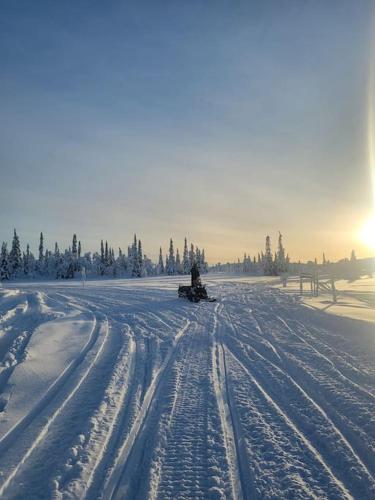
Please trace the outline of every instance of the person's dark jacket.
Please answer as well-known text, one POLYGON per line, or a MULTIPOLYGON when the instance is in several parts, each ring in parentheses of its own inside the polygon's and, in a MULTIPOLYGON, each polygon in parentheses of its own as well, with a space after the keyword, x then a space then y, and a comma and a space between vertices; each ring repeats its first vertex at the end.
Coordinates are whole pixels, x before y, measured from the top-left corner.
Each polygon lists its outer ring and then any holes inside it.
POLYGON ((191 269, 191 279, 192 287, 197 286, 200 282, 200 275, 198 267, 196 263, 194 263, 191 269))

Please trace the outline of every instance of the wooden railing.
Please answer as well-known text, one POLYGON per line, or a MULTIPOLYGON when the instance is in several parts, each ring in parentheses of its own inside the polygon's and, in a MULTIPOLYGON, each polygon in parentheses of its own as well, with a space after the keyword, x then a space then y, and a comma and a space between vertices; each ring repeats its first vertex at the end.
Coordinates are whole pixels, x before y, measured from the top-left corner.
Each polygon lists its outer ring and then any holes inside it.
POLYGON ((320 290, 324 293, 328 293, 332 294, 333 302, 337 303, 337 294, 335 286, 335 281, 333 275, 327 274, 321 274, 317 271, 309 273, 300 273, 300 295, 303 295, 303 283, 310 283, 311 294, 314 296, 318 296, 320 290))

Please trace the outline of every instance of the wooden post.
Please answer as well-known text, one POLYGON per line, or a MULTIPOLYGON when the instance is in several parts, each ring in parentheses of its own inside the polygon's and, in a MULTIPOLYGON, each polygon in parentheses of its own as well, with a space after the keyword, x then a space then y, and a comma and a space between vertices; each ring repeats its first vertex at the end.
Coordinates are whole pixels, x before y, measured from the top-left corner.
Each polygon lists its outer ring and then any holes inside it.
POLYGON ((319 296, 319 272, 317 269, 316 274, 316 296, 319 296))
POLYGON ((303 285, 302 276, 300 272, 300 294, 302 297, 303 293, 303 285))

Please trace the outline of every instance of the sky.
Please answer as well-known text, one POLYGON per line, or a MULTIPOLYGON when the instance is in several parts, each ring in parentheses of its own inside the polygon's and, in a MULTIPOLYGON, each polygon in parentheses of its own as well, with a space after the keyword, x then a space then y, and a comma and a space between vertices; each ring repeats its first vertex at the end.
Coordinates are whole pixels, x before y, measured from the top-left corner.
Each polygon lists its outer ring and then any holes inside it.
POLYGON ((349 255, 353 247, 359 257, 372 256, 375 252, 357 239, 362 225, 375 213, 368 154, 369 73, 371 64, 372 17, 371 0, 284 0, 234 1, 209 0, 97 1, 28 1, 0 0, 0 240, 10 241, 15 226, 24 245, 28 241, 35 252, 41 230, 49 247, 56 241, 67 247, 74 232, 82 242, 84 251, 97 250, 102 237, 115 247, 126 248, 136 231, 146 253, 155 259, 161 244, 166 252, 170 236, 181 251, 184 237, 205 249, 209 262, 224 262, 261 251, 267 233, 276 247, 278 231, 283 233, 285 246, 293 260, 321 259, 322 251, 332 261, 349 255))

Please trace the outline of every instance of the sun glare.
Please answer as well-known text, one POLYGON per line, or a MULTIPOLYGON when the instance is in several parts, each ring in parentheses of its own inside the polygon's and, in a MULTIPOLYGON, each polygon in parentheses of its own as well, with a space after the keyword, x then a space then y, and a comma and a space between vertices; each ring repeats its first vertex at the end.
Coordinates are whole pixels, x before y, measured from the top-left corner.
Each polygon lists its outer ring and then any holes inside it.
POLYGON ((361 230, 360 235, 361 242, 365 244, 365 245, 373 250, 375 250, 375 216, 374 216, 368 220, 364 225, 361 230))

